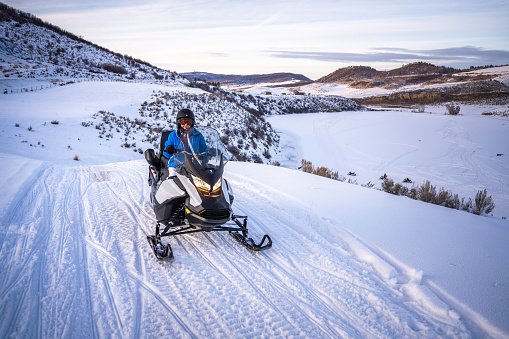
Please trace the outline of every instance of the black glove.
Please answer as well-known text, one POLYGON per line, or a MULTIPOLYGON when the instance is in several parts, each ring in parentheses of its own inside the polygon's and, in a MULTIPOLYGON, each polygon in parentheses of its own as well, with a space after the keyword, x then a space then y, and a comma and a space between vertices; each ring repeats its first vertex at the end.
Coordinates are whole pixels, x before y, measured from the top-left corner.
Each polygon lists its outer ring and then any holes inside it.
POLYGON ((172 155, 175 153, 175 149, 174 145, 168 145, 165 150, 165 152, 171 156, 172 155))

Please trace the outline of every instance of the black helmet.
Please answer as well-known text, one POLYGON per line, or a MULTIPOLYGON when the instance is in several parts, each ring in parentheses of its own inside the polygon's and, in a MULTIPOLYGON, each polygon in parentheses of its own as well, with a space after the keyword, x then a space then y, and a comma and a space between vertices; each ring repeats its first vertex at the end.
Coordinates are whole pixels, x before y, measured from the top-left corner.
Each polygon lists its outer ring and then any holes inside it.
POLYGON ((180 128, 180 120, 184 118, 187 118, 192 120, 193 122, 193 127, 194 125, 195 119, 194 114, 191 110, 187 109, 182 109, 177 113, 176 122, 177 124, 180 128))

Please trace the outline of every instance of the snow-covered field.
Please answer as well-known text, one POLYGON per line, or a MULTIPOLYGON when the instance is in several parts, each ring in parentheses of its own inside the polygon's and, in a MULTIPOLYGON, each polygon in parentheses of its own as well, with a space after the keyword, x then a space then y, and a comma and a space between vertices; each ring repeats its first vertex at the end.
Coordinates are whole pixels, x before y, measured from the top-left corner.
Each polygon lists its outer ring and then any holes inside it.
POLYGON ((247 163, 228 162, 225 175, 234 187, 236 213, 248 215, 252 235, 270 234, 274 242, 273 249, 252 254, 227 234, 193 234, 170 239, 176 259, 168 264, 156 261, 145 239, 154 231, 154 216, 148 199, 147 168, 141 154, 103 142, 92 129, 81 127, 81 122, 100 109, 134 115, 143 101, 148 99, 156 85, 105 83, 88 83, 0 97, 0 273, 0 337, 197 337, 204 338, 272 337, 369 338, 432 337, 462 338, 479 337, 509 338, 509 223, 501 218, 507 210, 509 154, 506 119, 469 114, 456 117, 405 112, 353 112, 275 117, 268 121, 283 134, 287 168, 247 163), (342 172, 355 171, 358 183, 375 182, 384 172, 398 181, 407 176, 418 182, 424 178, 461 194, 486 187, 495 200, 494 217, 478 216, 304 173, 294 169, 301 157, 342 172), (71 160, 77 154, 81 161, 71 160))
MULTIPOLYGON (((409 178, 416 184, 422 184, 426 179, 438 188, 443 187, 462 197, 474 197, 478 191, 486 189, 492 195, 496 205, 493 215, 499 217, 509 217, 509 118, 482 116, 482 112, 489 110, 490 106, 463 106, 460 116, 445 115, 446 107, 428 107, 426 113, 413 113, 409 110, 395 111, 374 111, 309 114, 271 117, 269 121, 282 137, 282 147, 286 148, 285 155, 286 159, 282 162, 285 167, 297 168, 301 165, 300 160, 305 158, 317 166, 325 166, 337 171, 345 177, 356 181, 360 185, 370 182, 380 188, 380 177, 385 174, 396 182, 402 183, 405 178, 409 178), (357 175, 353 177, 348 176, 349 171, 357 175)), ((410 188, 413 184, 405 184, 410 188)))

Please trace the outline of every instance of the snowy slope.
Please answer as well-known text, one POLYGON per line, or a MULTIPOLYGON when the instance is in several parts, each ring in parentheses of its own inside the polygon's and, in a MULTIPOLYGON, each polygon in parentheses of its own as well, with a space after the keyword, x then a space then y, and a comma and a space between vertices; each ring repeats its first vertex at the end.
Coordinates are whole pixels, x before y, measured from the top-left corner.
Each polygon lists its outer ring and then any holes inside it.
POLYGON ((153 216, 147 201, 148 187, 145 183, 146 165, 141 161, 98 166, 68 167, 44 163, 34 171, 2 214, 2 277, 1 281, 2 317, 1 335, 23 337, 98 336, 133 337, 195 337, 282 336, 344 337, 465 336, 471 335, 457 313, 438 300, 417 281, 402 282, 396 270, 376 257, 366 260, 360 256, 334 220, 325 219, 305 209, 297 202, 274 190, 267 197, 263 183, 242 175, 242 168, 250 169, 250 164, 238 164, 228 175, 236 188, 237 212, 251 215, 252 234, 270 233, 275 241, 274 249, 260 254, 252 254, 225 234, 205 234, 181 237, 172 241, 177 260, 170 263, 159 263, 154 259, 145 239, 153 230, 153 216))
MULTIPOLYGON (((1 337, 266 337, 374 338, 415 337, 508 337, 509 255, 507 222, 501 219, 476 216, 285 168, 256 164, 233 162, 227 164, 226 176, 233 186, 235 195, 234 211, 250 216, 250 235, 270 234, 274 242, 273 248, 263 253, 250 253, 227 234, 197 234, 171 239, 176 259, 168 264, 155 261, 145 237, 154 231, 154 216, 148 199, 147 166, 141 155, 119 147, 101 145, 96 135, 80 125, 84 118, 101 109, 117 109, 134 112, 154 89, 109 83, 104 85, 104 100, 99 94, 96 102, 84 100, 87 96, 64 97, 60 102, 57 88, 22 95, 22 107, 1 105, 0 164, 0 283, 1 337), (33 147, 20 141, 34 135, 33 147), (53 100, 55 104, 45 107, 37 104, 53 100), (71 161, 75 152, 85 161, 71 161), (54 126, 49 123, 54 117, 61 123, 54 126), (46 147, 35 142, 43 136, 46 147), (33 124, 34 132, 27 131, 26 124, 33 124), (71 150, 67 149, 66 140, 72 140, 71 150), (19 121, 23 127, 14 127, 14 121, 19 121)), ((298 133, 288 146, 299 147, 298 133)))

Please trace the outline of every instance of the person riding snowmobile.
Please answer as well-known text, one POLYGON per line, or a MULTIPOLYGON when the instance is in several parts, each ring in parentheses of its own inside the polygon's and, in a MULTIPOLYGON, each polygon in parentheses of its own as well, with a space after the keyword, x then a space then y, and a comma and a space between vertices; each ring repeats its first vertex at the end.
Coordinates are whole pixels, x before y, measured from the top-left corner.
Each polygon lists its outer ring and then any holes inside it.
POLYGON ((167 164, 169 175, 167 176, 172 177, 176 175, 175 168, 177 165, 175 162, 175 154, 184 151, 188 152, 193 151, 196 153, 204 152, 208 150, 204 137, 199 131, 194 128, 195 120, 194 113, 188 109, 182 109, 177 114, 176 120, 177 126, 177 130, 170 133, 165 143, 164 150, 162 154, 168 160, 167 164))
POLYGON ((181 109, 176 116, 178 129, 172 132, 166 131, 162 132, 158 156, 152 148, 145 151, 145 158, 149 166, 149 174, 148 183, 151 188, 150 199, 157 222, 154 235, 147 235, 147 240, 156 258, 163 260, 173 260, 173 252, 169 243, 163 243, 160 238, 200 232, 227 232, 249 250, 260 251, 271 248, 272 240, 266 233, 258 243, 248 236, 247 217, 234 214, 232 208, 234 199, 232 187, 223 176, 225 164, 229 161, 229 156, 217 130, 208 126, 194 126, 195 119, 193 112, 188 109, 181 109))

